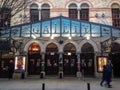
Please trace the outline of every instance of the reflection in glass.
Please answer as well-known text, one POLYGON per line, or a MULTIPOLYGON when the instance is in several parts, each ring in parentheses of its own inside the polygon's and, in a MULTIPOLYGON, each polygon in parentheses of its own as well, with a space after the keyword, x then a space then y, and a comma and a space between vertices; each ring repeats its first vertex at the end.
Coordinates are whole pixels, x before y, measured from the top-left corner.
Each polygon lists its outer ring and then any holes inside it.
POLYGON ((76 21, 71 21, 71 35, 74 36, 80 36, 80 22, 76 21))
POLYGON ((70 20, 66 19, 62 19, 62 36, 70 36, 70 20))
POLYGON ((11 29, 11 37, 20 37, 20 27, 14 27, 12 28, 11 29))
POLYGON ((92 23, 91 28, 92 37, 99 37, 100 35, 100 26, 98 25, 93 24, 92 23))
POLYGON ((88 23, 83 23, 82 21, 81 26, 81 32, 82 36, 87 37, 85 36, 90 36, 90 24, 88 23))
POLYGON ((35 35, 36 37, 40 37, 40 23, 34 23, 36 24, 32 24, 32 29, 31 33, 35 35))
POLYGON ((50 21, 45 21, 43 22, 42 23, 42 36, 45 37, 49 37, 50 35, 50 21))
POLYGON ((112 35, 115 37, 120 37, 120 30, 112 28, 112 35))
POLYGON ((111 32, 109 27, 106 27, 102 26, 102 34, 103 38, 105 36, 111 36, 111 32))
POLYGON ((21 34, 22 32, 21 36, 24 37, 30 37, 30 25, 24 25, 23 27, 22 25, 22 29, 21 34))
POLYGON ((57 37, 55 36, 60 36, 60 19, 55 19, 53 20, 52 21, 52 36, 57 37))
POLYGON ((5 30, 0 30, 0 37, 9 37, 10 35, 10 29, 3 29, 5 30))

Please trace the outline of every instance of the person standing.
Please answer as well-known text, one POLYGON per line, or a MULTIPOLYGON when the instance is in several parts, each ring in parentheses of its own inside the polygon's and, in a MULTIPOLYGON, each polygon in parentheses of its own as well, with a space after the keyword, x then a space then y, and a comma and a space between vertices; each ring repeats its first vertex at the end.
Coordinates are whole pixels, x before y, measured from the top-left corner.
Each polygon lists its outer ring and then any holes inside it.
POLYGON ((8 68, 8 78, 9 80, 13 78, 14 69, 14 65, 13 60, 10 60, 8 68))

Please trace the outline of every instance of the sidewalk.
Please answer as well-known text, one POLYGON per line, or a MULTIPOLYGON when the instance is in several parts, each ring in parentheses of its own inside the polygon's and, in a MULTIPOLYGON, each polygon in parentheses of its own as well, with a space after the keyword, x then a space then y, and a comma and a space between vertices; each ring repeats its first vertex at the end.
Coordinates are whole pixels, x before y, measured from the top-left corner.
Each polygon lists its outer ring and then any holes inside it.
POLYGON ((42 84, 45 83, 45 90, 88 90, 87 85, 87 83, 90 83, 90 90, 120 90, 120 79, 114 79, 111 84, 112 84, 113 87, 111 88, 101 87, 100 84, 101 79, 100 81, 100 79, 90 78, 85 78, 85 80, 84 80, 80 78, 75 78, 71 77, 67 78, 69 77, 62 79, 55 78, 51 77, 53 78, 41 79, 38 78, 34 79, 15 79, 11 80, 5 79, 0 79, 0 90, 42 90, 42 84))

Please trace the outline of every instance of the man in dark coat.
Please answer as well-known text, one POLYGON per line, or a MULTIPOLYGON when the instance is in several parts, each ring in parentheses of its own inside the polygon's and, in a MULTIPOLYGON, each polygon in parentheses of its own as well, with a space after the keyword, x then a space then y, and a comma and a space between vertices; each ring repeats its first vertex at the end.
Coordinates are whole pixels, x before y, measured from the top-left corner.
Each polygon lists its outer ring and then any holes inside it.
POLYGON ((9 80, 13 78, 14 69, 14 65, 13 60, 10 60, 8 68, 8 78, 9 80))

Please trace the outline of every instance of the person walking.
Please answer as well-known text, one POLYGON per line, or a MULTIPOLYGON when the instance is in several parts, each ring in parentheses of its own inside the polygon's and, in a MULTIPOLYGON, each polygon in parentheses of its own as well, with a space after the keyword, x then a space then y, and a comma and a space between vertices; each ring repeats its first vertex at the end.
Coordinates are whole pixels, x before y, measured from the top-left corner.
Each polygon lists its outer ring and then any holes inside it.
POLYGON ((106 72, 105 67, 107 66, 103 65, 103 69, 102 76, 102 82, 101 80, 100 84, 102 87, 105 80, 105 74, 106 72))
POLYGON ((8 78, 9 80, 13 78, 14 69, 14 65, 13 60, 10 60, 8 68, 8 78))
POLYGON ((111 88, 110 81, 111 83, 112 71, 112 70, 110 66, 108 65, 106 65, 105 76, 105 80, 107 83, 108 88, 111 88))

